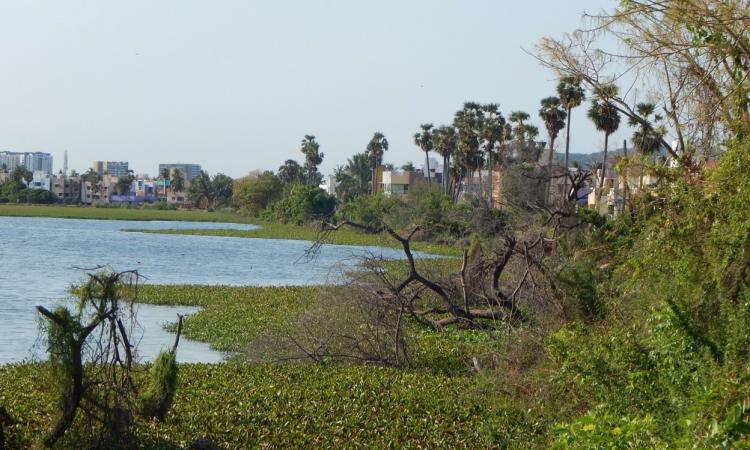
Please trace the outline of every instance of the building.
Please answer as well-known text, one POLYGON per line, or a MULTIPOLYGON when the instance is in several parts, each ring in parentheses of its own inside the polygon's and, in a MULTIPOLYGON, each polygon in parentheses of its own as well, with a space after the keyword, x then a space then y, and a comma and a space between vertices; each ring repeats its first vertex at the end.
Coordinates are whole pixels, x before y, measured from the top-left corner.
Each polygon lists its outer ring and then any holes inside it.
POLYGON ((120 177, 107 174, 101 176, 101 180, 95 184, 89 181, 84 181, 80 183, 81 197, 81 202, 85 204, 109 204, 111 201, 111 196, 116 193, 116 187, 120 177))
POLYGON ((385 195, 404 194, 409 191, 409 188, 418 180, 422 179, 422 174, 415 171, 382 171, 382 179, 379 191, 384 193, 385 195))
POLYGON ((81 181, 80 176, 64 176, 61 172, 52 177, 51 186, 51 191, 58 200, 59 202, 68 203, 79 203, 81 200, 81 181))
POLYGON ((43 172, 50 176, 53 174, 53 159, 52 154, 40 152, 26 152, 23 157, 23 164, 26 169, 32 172, 43 172))
POLYGON ((324 178, 322 182, 319 186, 322 189, 327 193, 331 195, 336 195, 336 188, 338 183, 335 175, 329 175, 324 178))
POLYGON ((51 191, 52 177, 47 171, 38 170, 33 172, 33 177, 31 181, 27 185, 28 188, 33 189, 41 189, 51 191))
POLYGON ((23 165, 23 153, 11 152, 4 151, 0 153, 0 169, 3 169, 8 172, 12 172, 19 166, 23 165))
POLYGON ((115 177, 119 177, 127 175, 129 170, 128 162, 118 161, 93 161, 92 168, 99 176, 108 175, 115 177))
MULTIPOLYGON (((429 158, 429 176, 430 180, 434 181, 438 183, 442 183, 444 169, 442 165, 438 161, 436 158, 429 158)), ((421 172, 426 180, 428 177, 427 173, 428 173, 426 164, 423 162, 417 172, 421 172)))
POLYGON ((167 164, 159 164, 159 168, 157 174, 161 174, 165 168, 171 174, 174 169, 178 170, 184 175, 186 184, 189 184, 192 179, 197 178, 200 174, 202 170, 201 165, 197 164, 171 163, 167 164))
POLYGON ((40 152, 11 152, 5 151, 0 153, 0 169, 4 169, 10 173, 20 166, 24 166, 28 170, 32 172, 41 171, 52 175, 53 159, 52 154, 40 152))

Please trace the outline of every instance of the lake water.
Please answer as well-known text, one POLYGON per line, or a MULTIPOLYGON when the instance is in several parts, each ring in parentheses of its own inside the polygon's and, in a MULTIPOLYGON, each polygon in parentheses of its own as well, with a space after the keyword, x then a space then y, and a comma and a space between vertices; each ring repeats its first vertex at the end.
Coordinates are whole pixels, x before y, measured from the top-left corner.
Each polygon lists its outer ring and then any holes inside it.
MULTIPOLYGON (((313 261, 303 257, 310 243, 306 241, 153 234, 126 232, 122 229, 253 229, 252 225, 207 223, 203 222, 123 221, 0 217, 0 364, 44 357, 45 349, 39 342, 38 318, 35 305, 55 306, 69 299, 67 288, 85 279, 84 269, 107 265, 118 271, 136 269, 147 278, 146 283, 163 284, 283 285, 320 284, 330 280, 333 266, 352 266, 365 251, 388 257, 401 257, 396 250, 327 245, 313 261)), ((139 348, 141 357, 147 360, 172 343, 174 336, 163 330, 163 324, 176 321, 176 314, 193 313, 197 308, 138 305, 138 320, 143 330, 139 348)), ((177 360, 184 362, 217 362, 222 360, 222 355, 210 349, 207 344, 181 339, 177 360)))

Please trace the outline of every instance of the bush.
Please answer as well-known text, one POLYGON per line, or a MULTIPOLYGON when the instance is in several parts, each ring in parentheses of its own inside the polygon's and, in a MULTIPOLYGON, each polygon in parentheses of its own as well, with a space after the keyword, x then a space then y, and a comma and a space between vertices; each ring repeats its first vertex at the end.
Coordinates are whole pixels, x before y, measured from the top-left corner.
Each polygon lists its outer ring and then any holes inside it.
POLYGON ((149 373, 149 384, 141 398, 141 413, 145 418, 163 420, 171 405, 176 391, 178 368, 176 361, 176 355, 170 351, 162 351, 155 359, 149 373))
POLYGON ((271 173, 263 173, 256 176, 249 176, 235 181, 234 191, 232 197, 232 203, 235 207, 248 214, 255 216, 272 205, 282 197, 283 191, 283 186, 279 178, 271 173))
POLYGON ((300 225, 311 222, 315 220, 330 220, 335 211, 337 201, 335 197, 326 193, 326 192, 317 186, 301 185, 294 185, 287 191, 282 199, 273 206, 273 217, 277 220, 284 223, 292 223, 300 225))

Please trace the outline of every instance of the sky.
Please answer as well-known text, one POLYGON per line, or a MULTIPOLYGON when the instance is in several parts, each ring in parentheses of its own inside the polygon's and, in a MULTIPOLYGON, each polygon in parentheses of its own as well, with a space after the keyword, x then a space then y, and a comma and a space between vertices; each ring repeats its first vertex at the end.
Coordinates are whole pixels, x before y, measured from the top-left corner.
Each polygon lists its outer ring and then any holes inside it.
MULTIPOLYGON (((303 160, 299 143, 305 134, 315 135, 325 156, 321 171, 325 174, 365 147, 375 130, 383 132, 391 143, 384 161, 397 164, 425 159, 411 138, 421 123, 448 124, 465 101, 496 102, 506 116, 513 110, 526 110, 544 135, 537 113, 540 99, 555 94, 556 76, 527 54, 543 36, 559 36, 581 26, 581 14, 615 6, 615 0, 529 0, 518 2, 483 0, 382 0, 374 2, 320 0, 214 1, 174 0, 117 2, 105 0, 38 1, 0 2, 0 150, 51 152, 55 159, 55 170, 62 168, 63 151, 69 151, 69 167, 84 172, 94 160, 125 160, 136 173, 157 174, 158 163, 198 163, 211 174, 221 172, 236 178, 256 169, 276 169, 287 159, 303 160)), ((601 150, 603 138, 585 116, 586 105, 573 111, 570 151, 588 153, 601 150)), ((610 142, 620 142, 629 131, 621 130, 610 142)), ((557 141, 564 143, 564 130, 557 141)))

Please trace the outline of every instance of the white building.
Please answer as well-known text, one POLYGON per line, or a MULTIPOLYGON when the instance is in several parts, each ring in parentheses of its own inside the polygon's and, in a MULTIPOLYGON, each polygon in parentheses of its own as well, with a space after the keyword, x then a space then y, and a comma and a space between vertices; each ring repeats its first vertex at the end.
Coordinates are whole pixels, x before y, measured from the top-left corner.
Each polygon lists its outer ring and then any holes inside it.
POLYGON ((327 175, 323 180, 319 187, 331 195, 336 195, 336 188, 338 184, 335 175, 327 175))
POLYGON ((52 179, 52 175, 46 171, 38 170, 33 172, 33 177, 32 181, 26 186, 31 189, 43 189, 51 192, 52 179))

